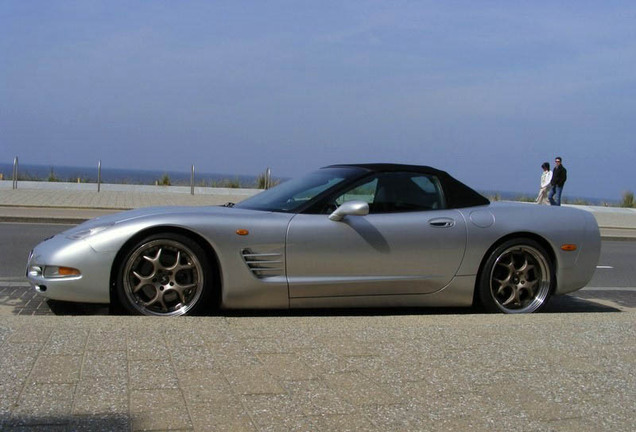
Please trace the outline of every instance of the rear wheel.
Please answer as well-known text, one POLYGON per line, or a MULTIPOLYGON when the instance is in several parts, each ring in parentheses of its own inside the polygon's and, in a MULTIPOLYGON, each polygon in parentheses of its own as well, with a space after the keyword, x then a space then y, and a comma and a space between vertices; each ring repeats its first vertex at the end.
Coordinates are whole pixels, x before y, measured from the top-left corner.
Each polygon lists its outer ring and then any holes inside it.
POLYGON ((534 240, 521 238, 507 241, 495 249, 488 258, 481 273, 479 284, 479 297, 483 306, 490 312, 517 313, 530 313, 542 309, 546 304, 552 291, 555 279, 553 265, 545 249, 534 240))
POLYGON ((195 242, 189 238, 178 234, 166 233, 149 236, 132 246, 121 262, 117 283, 117 292, 121 303, 130 313, 157 316, 171 316, 199 314, 210 301, 213 280, 210 267, 203 249, 195 242))

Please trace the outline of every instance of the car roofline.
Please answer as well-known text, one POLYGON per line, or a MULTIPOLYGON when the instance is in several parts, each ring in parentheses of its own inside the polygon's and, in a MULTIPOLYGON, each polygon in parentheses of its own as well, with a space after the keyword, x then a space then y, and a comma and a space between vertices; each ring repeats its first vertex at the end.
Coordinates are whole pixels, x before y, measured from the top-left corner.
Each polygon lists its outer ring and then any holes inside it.
POLYGON ((447 172, 428 166, 403 164, 387 163, 363 163, 359 164, 336 164, 323 167, 324 168, 346 168, 348 167, 364 169, 373 172, 383 172, 406 171, 443 175, 449 176, 447 172))

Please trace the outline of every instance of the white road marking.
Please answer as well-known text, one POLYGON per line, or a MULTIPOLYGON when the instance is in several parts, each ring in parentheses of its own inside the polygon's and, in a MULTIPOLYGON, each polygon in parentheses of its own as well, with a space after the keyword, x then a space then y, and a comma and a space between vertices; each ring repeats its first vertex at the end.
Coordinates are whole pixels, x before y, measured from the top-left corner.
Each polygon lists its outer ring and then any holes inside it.
POLYGON ((30 284, 27 282, 4 281, 0 279, 0 285, 4 287, 24 287, 22 288, 30 287, 30 284))
POLYGON ((599 269, 611 269, 615 268, 613 266, 601 265, 597 265, 596 268, 599 269))
POLYGON ((585 287, 580 290, 583 291, 615 291, 632 292, 636 292, 636 287, 585 287))

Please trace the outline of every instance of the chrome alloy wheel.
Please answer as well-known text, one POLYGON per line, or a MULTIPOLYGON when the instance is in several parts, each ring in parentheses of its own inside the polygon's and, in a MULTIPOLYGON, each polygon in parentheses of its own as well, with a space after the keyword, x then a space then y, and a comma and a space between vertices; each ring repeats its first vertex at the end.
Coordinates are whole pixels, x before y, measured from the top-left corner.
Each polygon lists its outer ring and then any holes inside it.
POLYGON ((167 316, 184 315, 197 304, 204 290, 204 272, 201 264, 195 253, 188 247, 181 242, 169 239, 156 239, 140 245, 129 257, 126 262, 123 273, 123 287, 126 298, 131 306, 139 313, 144 315, 167 316))
POLYGON ((505 313, 530 313, 540 308, 549 297, 551 286, 551 269, 549 261, 542 252, 531 246, 524 244, 520 244, 505 249, 498 255, 491 269, 490 276, 490 292, 498 308, 505 313))

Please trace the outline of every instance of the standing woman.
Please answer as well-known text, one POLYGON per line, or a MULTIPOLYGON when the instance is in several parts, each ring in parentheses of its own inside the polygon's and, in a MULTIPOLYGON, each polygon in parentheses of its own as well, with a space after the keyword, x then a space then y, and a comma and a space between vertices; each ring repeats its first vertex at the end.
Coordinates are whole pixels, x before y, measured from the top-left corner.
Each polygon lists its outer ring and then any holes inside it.
POLYGON ((540 190, 537 197, 536 202, 538 204, 542 204, 549 205, 548 194, 551 187, 552 173, 550 166, 548 162, 544 162, 541 166, 543 172, 541 176, 540 185, 540 190))

